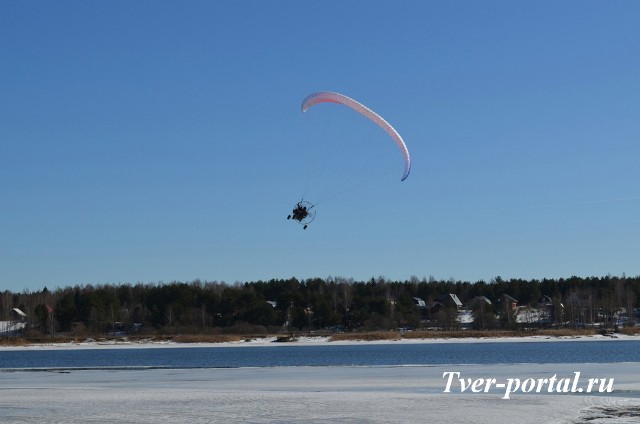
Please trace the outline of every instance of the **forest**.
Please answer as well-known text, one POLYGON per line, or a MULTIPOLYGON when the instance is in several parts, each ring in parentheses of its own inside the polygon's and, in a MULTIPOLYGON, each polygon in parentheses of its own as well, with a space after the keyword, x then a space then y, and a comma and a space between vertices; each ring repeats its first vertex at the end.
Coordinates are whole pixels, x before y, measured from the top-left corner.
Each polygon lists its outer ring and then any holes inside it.
POLYGON ((325 331, 340 332, 409 329, 525 329, 533 327, 584 326, 614 327, 635 325, 640 307, 640 277, 610 276, 602 277, 530 280, 494 278, 490 281, 470 282, 413 277, 405 281, 391 281, 381 277, 364 281, 335 277, 300 280, 295 278, 228 284, 221 282, 192 281, 188 282, 88 285, 15 293, 8 291, 0 292, 0 321, 24 320, 23 333, 30 335, 67 334, 77 335, 180 334, 263 334, 290 331, 316 332, 325 331), (463 310, 470 319, 461 321, 463 310), (17 316, 14 307, 25 314, 17 316))

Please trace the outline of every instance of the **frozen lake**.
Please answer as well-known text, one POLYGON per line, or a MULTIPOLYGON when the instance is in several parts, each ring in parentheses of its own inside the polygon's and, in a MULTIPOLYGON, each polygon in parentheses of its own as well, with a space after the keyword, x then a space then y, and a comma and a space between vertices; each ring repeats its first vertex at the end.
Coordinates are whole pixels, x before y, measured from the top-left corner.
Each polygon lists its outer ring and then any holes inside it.
POLYGON ((0 373, 0 423, 106 423, 208 423, 212 422, 289 423, 397 423, 420 422, 455 423, 467 422, 482 423, 510 422, 527 423, 637 423, 640 419, 640 363, 609 364, 448 365, 429 366, 293 367, 211 369, 76 370, 72 371, 6 371, 0 373), (589 376, 615 378, 614 392, 606 395, 564 394, 514 394, 506 401, 499 390, 486 393, 444 393, 445 383, 443 373, 455 371, 468 378, 494 378, 505 381, 509 378, 534 378, 573 375, 577 370, 585 380, 589 376))
POLYGON ((636 423, 640 422, 640 360, 628 360, 638 354, 638 345, 622 341, 564 342, 557 346, 555 342, 369 344, 300 346, 284 345, 277 346, 112 348, 100 347, 4 349, 0 351, 0 423, 220 423, 237 422, 260 423, 391 423, 424 422, 447 423, 636 423), (588 393, 535 390, 524 381, 539 382, 556 377, 567 383, 577 375, 582 389, 590 378, 612 380, 609 393, 588 393), (458 376, 465 382, 494 379, 497 383, 485 390, 483 385, 475 392, 459 383, 458 376), (517 379, 528 389, 514 392, 505 400, 505 383, 517 379), (215 368, 213 357, 224 362, 236 357, 236 366, 215 368), (447 394, 445 373, 458 373, 447 394), (515 360, 510 362, 495 353, 496 349, 510 354, 515 360), (449 360, 450 364, 427 360, 438 354, 449 360), (583 361, 583 354, 591 350, 595 361, 583 361), (286 359, 285 365, 273 365, 274 357, 286 359), (492 362, 481 358, 496 354, 492 362), (396 357, 394 364, 386 364, 391 357, 396 357), (305 356, 313 365, 304 365, 305 356), (322 357, 323 364, 314 364, 322 357))

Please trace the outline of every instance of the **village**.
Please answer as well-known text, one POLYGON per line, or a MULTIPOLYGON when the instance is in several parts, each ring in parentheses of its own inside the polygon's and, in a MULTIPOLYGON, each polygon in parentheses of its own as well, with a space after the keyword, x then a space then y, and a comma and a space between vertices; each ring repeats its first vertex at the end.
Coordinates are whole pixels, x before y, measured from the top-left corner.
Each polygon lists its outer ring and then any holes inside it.
POLYGON ((545 295, 536 303, 532 305, 519 305, 518 300, 507 294, 503 294, 495 304, 485 296, 476 296, 464 305, 455 293, 450 293, 440 297, 436 302, 426 302, 419 297, 414 298, 416 305, 421 310, 422 322, 425 327, 441 329, 483 329, 492 328, 502 319, 508 328, 516 328, 524 329, 558 327, 616 329, 627 326, 635 326, 640 316, 640 308, 629 310, 622 307, 609 310, 593 306, 592 302, 573 293, 565 303, 557 299, 545 295))
POLYGON ((527 331, 545 329, 581 329, 604 333, 634 329, 640 320, 640 308, 634 307, 636 279, 630 278, 623 280, 606 277, 600 280, 572 281, 563 291, 564 281, 555 285, 555 296, 541 294, 544 283, 515 281, 476 285, 467 283, 430 281, 395 283, 382 280, 363 282, 343 280, 275 280, 231 286, 215 283, 176 283, 160 285, 77 287, 26 294, 0 293, 0 337, 5 339, 63 336, 99 336, 120 337, 166 335, 225 335, 306 334, 324 335, 381 331, 404 333, 418 330, 435 332, 454 331, 467 331, 466 337, 476 337, 475 331, 527 331), (589 287, 594 281, 613 289, 609 293, 589 287), (525 297, 524 302, 513 296, 514 291, 525 297))

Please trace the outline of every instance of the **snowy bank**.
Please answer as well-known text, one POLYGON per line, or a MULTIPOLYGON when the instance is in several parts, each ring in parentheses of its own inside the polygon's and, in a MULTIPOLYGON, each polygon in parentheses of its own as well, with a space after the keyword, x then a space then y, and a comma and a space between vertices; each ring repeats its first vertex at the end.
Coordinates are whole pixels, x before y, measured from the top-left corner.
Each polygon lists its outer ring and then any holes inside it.
POLYGON ((614 335, 568 336, 557 337, 551 336, 504 337, 460 338, 406 338, 382 340, 359 340, 355 338, 350 340, 331 341, 330 337, 300 336, 291 341, 285 342, 278 342, 278 337, 259 337, 230 342, 212 343, 180 343, 166 340, 160 341, 150 339, 146 340, 142 339, 129 340, 125 338, 117 340, 100 341, 89 339, 84 341, 64 343, 36 343, 28 345, 12 346, 0 346, 0 351, 44 349, 56 350, 61 349, 91 349, 152 348, 215 347, 271 346, 303 346, 330 344, 335 345, 378 344, 426 344, 449 343, 479 343, 546 342, 569 341, 573 342, 592 341, 611 342, 629 340, 640 340, 640 335, 612 334, 614 335))

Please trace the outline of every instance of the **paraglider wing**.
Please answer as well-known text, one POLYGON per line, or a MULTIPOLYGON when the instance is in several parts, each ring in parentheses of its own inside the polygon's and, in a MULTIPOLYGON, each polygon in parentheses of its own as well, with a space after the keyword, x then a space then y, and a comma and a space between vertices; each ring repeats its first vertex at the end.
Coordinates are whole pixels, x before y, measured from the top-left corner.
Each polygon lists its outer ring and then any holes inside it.
POLYGON ((349 107, 371 120, 387 132, 394 140, 397 145, 400 149, 404 159, 405 169, 401 181, 404 181, 409 175, 411 164, 409 152, 400 134, 385 120, 375 112, 364 105, 353 99, 339 93, 331 92, 319 92, 309 95, 302 103, 301 108, 304 113, 311 107, 319 103, 329 102, 342 104, 349 107))

